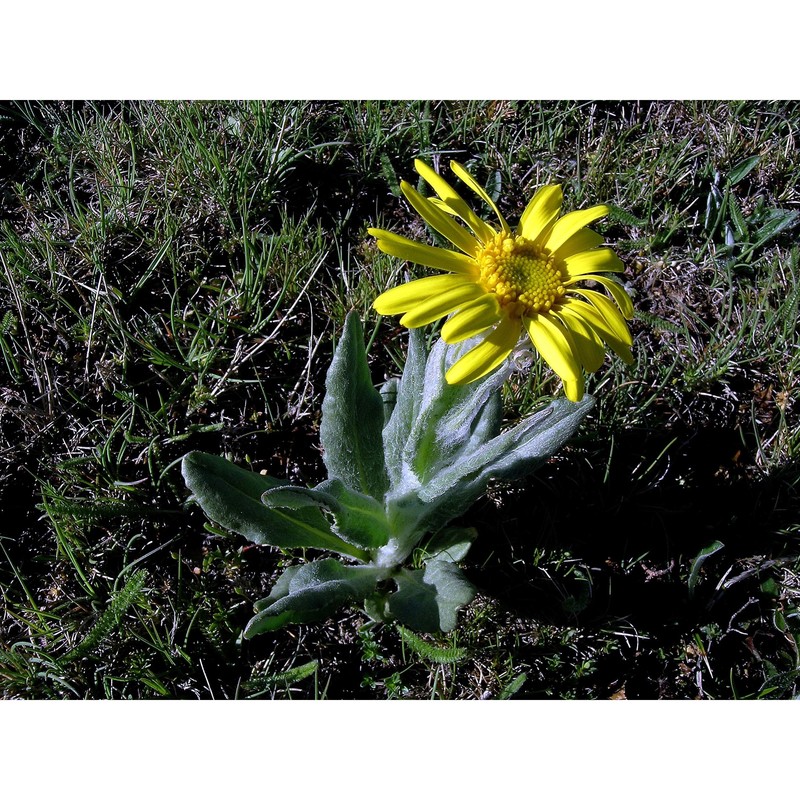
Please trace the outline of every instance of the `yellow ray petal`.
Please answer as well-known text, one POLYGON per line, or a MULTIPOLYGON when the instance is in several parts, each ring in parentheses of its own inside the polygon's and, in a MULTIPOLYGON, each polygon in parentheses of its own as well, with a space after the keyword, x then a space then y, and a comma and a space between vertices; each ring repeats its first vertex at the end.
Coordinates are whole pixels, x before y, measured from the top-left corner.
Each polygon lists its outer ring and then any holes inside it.
POLYGON ((559 213, 563 199, 563 195, 560 184, 541 186, 536 192, 522 214, 517 230, 518 234, 531 241, 535 240, 546 227, 559 213))
POLYGON ((434 205, 437 209, 454 217, 458 216, 455 211, 451 208, 443 201, 438 197, 432 196, 427 198, 430 203, 434 205))
POLYGON ((587 228, 583 228, 574 234, 562 244, 554 254, 555 259, 566 259, 580 252, 591 250, 604 243, 604 238, 599 234, 592 230, 587 228))
POLYGON ((626 363, 630 364, 634 360, 628 343, 619 339, 610 328, 600 313, 590 303, 577 300, 573 300, 564 304, 558 311, 562 317, 573 315, 578 317, 598 334, 603 341, 626 363))
POLYGON ((449 211, 462 219, 472 230, 481 242, 486 243, 492 240, 496 232, 474 212, 457 192, 437 173, 423 161, 416 159, 414 163, 417 171, 430 185, 439 196, 443 204, 449 211))
POLYGON ((376 238, 379 249, 388 254, 416 264, 466 275, 473 276, 479 274, 479 268, 475 260, 460 252, 434 247, 408 239, 404 237, 385 230, 370 228, 367 232, 376 238))
POLYGON ((441 337, 447 344, 454 344, 478 334, 499 321, 500 317, 499 304, 494 293, 487 293, 471 303, 463 307, 444 324, 441 330, 441 337))
POLYGON ((408 182, 402 181, 401 190, 412 206, 431 227, 468 255, 475 256, 480 247, 480 243, 464 228, 422 196, 408 182))
POLYGON ((426 325, 451 313, 482 296, 485 292, 484 288, 473 282, 459 284, 449 290, 421 301, 399 319, 400 324, 409 328, 414 328, 426 325))
POLYGON ((592 303, 614 333, 620 340, 625 341, 628 345, 632 345, 632 339, 628 328, 618 308, 604 295, 596 291, 577 287, 571 286, 568 291, 579 294, 587 299, 592 303))
POLYGON ((450 165, 453 172, 477 194, 482 199, 487 203, 494 212, 499 220, 504 231, 510 232, 510 227, 504 218, 500 213, 496 205, 486 192, 468 172, 463 166, 452 160, 450 165))
POLYGON ((564 329, 542 314, 536 314, 530 317, 524 317, 523 322, 534 345, 544 359, 564 382, 570 381, 574 383, 581 380, 581 368, 573 351, 564 329))
POLYGON ((445 376, 448 383, 453 384, 465 384, 481 378, 494 370, 509 356, 519 341, 521 330, 521 325, 519 321, 506 316, 483 341, 469 351, 450 367, 445 376))
POLYGON ((564 259, 567 275, 571 277, 581 276, 599 272, 624 272, 624 266, 614 251, 609 248, 604 247, 596 249, 577 253, 564 259))
POLYGON ((563 384, 567 398, 574 402, 578 402, 582 399, 584 392, 584 380, 582 374, 579 381, 563 381, 563 384))
POLYGON ((389 289, 377 297, 373 303, 373 307, 380 315, 389 315, 406 312, 413 308, 419 303, 463 285, 468 286, 476 286, 474 282, 460 275, 448 274, 427 277, 412 281, 389 289))
POLYGON ((575 350, 584 369, 591 373, 596 372, 602 365, 605 359, 605 351, 603 343, 597 333, 577 315, 553 312, 570 331, 575 350))
POLYGON ((544 243, 545 247, 552 253, 556 251, 572 236, 582 228, 609 213, 609 207, 605 205, 599 205, 590 208, 576 211, 567 214, 555 222, 544 243))
MULTIPOLYGON (((617 304, 623 316, 627 319, 632 319, 634 315, 634 311, 632 302, 629 296, 623 287, 612 279, 601 275, 592 275, 587 277, 596 282, 604 286, 612 296, 617 304)), ((580 280, 577 278, 565 282, 565 285, 570 285, 575 281, 580 280)))

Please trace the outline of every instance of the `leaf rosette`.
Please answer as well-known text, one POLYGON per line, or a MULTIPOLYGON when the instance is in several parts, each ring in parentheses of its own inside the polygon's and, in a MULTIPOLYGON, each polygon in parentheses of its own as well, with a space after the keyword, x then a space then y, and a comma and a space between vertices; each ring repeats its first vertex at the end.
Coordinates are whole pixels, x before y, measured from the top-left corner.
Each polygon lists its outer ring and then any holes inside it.
POLYGON ((502 430, 501 388, 512 368, 510 364, 473 383, 453 386, 444 379, 449 368, 472 343, 449 346, 439 340, 428 354, 422 330, 410 330, 408 354, 401 378, 389 379, 379 391, 372 383, 360 320, 353 312, 347 318, 327 376, 320 437, 329 478, 314 487, 300 487, 241 468, 220 457, 194 451, 183 458, 183 477, 195 500, 212 521, 256 543, 286 549, 306 548, 339 555, 345 562, 330 556, 286 569, 268 597, 255 603, 256 614, 244 631, 245 638, 289 624, 313 622, 328 617, 342 606, 359 603, 374 620, 396 620, 419 631, 451 631, 456 625, 459 610, 473 599, 475 590, 458 565, 477 534, 473 528, 449 527, 484 493, 490 481, 516 479, 536 469, 567 442, 595 402, 587 395, 578 404, 562 398, 507 430, 502 430))

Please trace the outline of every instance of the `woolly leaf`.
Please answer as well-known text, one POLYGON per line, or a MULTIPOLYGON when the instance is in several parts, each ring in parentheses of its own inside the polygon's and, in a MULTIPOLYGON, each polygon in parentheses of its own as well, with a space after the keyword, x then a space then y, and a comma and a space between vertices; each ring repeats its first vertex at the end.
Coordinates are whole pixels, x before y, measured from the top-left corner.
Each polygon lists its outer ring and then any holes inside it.
POLYGON ((290 508, 295 509, 313 505, 326 509, 334 516, 335 522, 333 532, 346 541, 359 547, 370 549, 376 549, 386 544, 391 534, 388 522, 385 515, 383 505, 370 496, 348 489, 341 480, 331 479, 320 484, 314 489, 290 486, 279 487, 266 491, 262 496, 262 502, 270 508, 290 508))
POLYGON ((426 632, 448 632, 457 626, 457 611, 474 599, 475 589, 455 564, 445 560, 433 560, 427 562, 422 570, 402 570, 393 577, 399 590, 390 596, 388 605, 391 613, 403 624, 415 630, 426 632))
POLYGON ((254 603, 254 611, 259 612, 273 604, 273 603, 289 594, 291 580, 302 567, 302 565, 294 565, 286 568, 276 581, 269 595, 259 600, 254 603))
POLYGON ((320 433, 324 461, 330 477, 339 479, 351 489, 382 499, 388 487, 383 455, 382 436, 384 418, 383 399, 372 383, 366 356, 361 323, 357 315, 352 312, 347 316, 341 338, 337 346, 326 379, 326 393, 322 406, 322 418, 320 433))
POLYGON ((424 384, 426 356, 425 337, 422 329, 411 329, 409 333, 409 343, 405 366, 401 379, 397 382, 394 409, 382 432, 387 472, 392 486, 400 485, 403 475, 403 452, 407 442, 412 425, 418 413, 424 384))
POLYGON ((384 416, 384 430, 391 417, 396 404, 399 382, 399 378, 390 378, 379 388, 380 395, 383 402, 384 416))
POLYGON ((577 429, 584 417, 594 405, 594 399, 587 394, 578 404, 562 398, 554 400, 548 407, 492 439, 473 452, 457 461, 424 485, 418 495, 423 502, 431 502, 453 489, 455 494, 482 494, 491 478, 511 478, 521 477, 538 467, 564 445, 577 429))
POLYGON ((330 550, 357 558, 363 554, 356 548, 340 539, 332 533, 328 522, 317 508, 312 507, 293 510, 269 509, 261 501, 261 496, 267 490, 283 485, 282 481, 241 468, 220 457, 196 451, 185 455, 182 465, 183 477, 194 498, 212 521, 243 536, 252 542, 284 548, 307 547, 330 550))
POLYGON ((367 566, 347 566, 334 559, 325 559, 290 568, 291 573, 280 578, 270 595, 255 604, 256 615, 248 622, 243 634, 247 640, 262 632, 275 630, 287 624, 314 622, 324 618, 340 608, 353 602, 362 601, 374 592, 378 581, 385 576, 385 570, 367 566))
POLYGON ((438 473, 466 451, 471 451, 484 442, 475 440, 476 429, 483 440, 496 434, 499 428, 498 397, 502 385, 514 368, 509 358, 501 367, 482 379, 466 385, 448 384, 445 379, 446 370, 463 354, 476 344, 476 340, 472 339, 454 346, 449 346, 440 339, 432 349, 427 361, 419 406, 403 452, 404 461, 410 471, 423 483, 438 473))
POLYGON ((394 559, 408 552, 426 532, 436 532, 454 518, 462 515, 485 491, 490 480, 519 478, 533 471, 557 451, 574 434, 583 418, 593 406, 594 400, 587 394, 580 403, 573 403, 563 398, 555 400, 548 407, 492 439, 440 471, 422 486, 398 496, 388 496, 386 510, 393 530, 400 532, 391 543, 398 556, 387 554, 387 559, 394 559))
POLYGON ((426 554, 426 559, 436 558, 456 562, 460 561, 465 558, 472 544, 477 537, 478 531, 474 528, 451 527, 440 530, 432 536, 425 548, 426 554))

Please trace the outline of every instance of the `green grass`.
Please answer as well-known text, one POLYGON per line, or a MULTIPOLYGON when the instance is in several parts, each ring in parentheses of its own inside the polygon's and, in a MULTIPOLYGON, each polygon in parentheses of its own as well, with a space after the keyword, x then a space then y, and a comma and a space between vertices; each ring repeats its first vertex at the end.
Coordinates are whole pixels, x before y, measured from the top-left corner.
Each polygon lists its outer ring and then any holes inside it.
MULTIPOLYGON (((3 696, 38 698, 418 698, 795 697, 800 689, 800 534, 798 448, 800 221, 800 104, 784 102, 305 102, 23 103, 0 105, 0 269, 0 498, 6 513, 0 536, 0 680, 3 696), (480 595, 450 637, 420 637, 390 626, 371 628, 355 608, 330 621, 241 641, 241 629, 290 555, 253 546, 213 528, 187 500, 178 461, 190 449, 218 453, 301 484, 323 478, 317 433, 325 372, 346 312, 354 307, 365 321, 375 383, 400 370, 405 338, 394 319, 377 319, 370 301, 409 269, 373 247, 365 229, 381 225, 418 239, 428 234, 397 193, 418 155, 444 168, 451 157, 468 165, 510 219, 518 216, 537 184, 562 181, 568 209, 607 201, 615 210, 599 227, 621 256, 636 309, 634 366, 612 361, 588 381, 598 406, 571 445, 524 484, 496 487, 468 515, 480 534, 465 566, 480 595)), ((559 384, 539 362, 505 387, 508 419, 527 413, 559 384)))

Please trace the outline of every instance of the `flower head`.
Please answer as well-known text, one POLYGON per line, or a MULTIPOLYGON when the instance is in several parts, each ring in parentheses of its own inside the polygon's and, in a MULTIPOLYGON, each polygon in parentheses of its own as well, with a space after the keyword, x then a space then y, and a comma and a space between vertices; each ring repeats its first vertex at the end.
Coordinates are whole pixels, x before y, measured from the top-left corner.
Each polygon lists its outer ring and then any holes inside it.
POLYGON ((441 270, 444 274, 422 278, 387 290, 372 303, 375 310, 382 315, 403 314, 399 323, 413 329, 452 314, 441 329, 442 340, 451 345, 488 331, 484 339, 455 362, 445 376, 450 384, 472 383, 495 369, 513 352, 524 329, 536 349, 564 383, 566 397, 577 402, 584 394, 583 370, 595 373, 604 361, 605 345, 630 364, 632 339, 625 320, 633 317, 632 303, 621 285, 603 273, 623 272, 622 262, 610 248, 600 246, 604 239, 586 226, 609 213, 608 206, 600 205, 559 216, 563 197, 560 185, 540 186, 524 211, 516 229, 512 230, 486 192, 460 164, 451 161, 452 171, 494 211, 500 226, 488 223, 478 216, 446 181, 424 162, 415 160, 415 168, 439 196, 426 199, 407 182, 400 184, 404 195, 429 226, 451 242, 459 251, 429 246, 382 229, 368 229, 382 251, 417 264, 441 270), (583 285, 588 280, 607 290, 608 294, 583 285))

